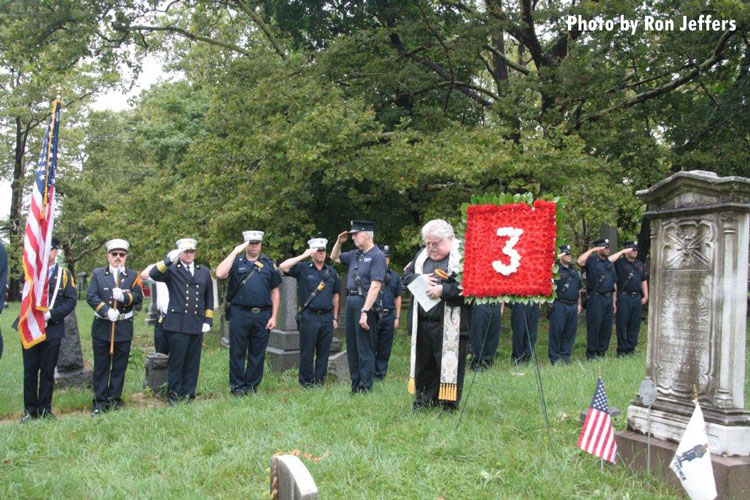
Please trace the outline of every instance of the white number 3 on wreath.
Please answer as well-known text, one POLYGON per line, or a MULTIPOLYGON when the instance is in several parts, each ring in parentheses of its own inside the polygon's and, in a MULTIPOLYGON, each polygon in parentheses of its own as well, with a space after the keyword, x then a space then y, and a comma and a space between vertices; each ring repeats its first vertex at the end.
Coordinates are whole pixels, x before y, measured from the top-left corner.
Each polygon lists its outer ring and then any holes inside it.
POLYGON ((498 260, 492 262, 492 266, 495 271, 507 277, 517 271, 520 266, 521 256, 514 248, 523 233, 523 230, 519 228, 509 227, 502 227, 497 229, 497 237, 509 237, 501 252, 510 258, 510 263, 507 265, 498 260))

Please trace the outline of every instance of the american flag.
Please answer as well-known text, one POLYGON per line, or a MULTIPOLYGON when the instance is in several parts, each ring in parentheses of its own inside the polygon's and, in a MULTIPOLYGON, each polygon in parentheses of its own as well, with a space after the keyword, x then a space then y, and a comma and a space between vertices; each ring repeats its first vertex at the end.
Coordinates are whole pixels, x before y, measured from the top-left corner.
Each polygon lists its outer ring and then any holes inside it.
POLYGON ((608 402, 603 383, 599 376, 596 386, 595 392, 579 437, 578 447, 583 450, 605 460, 615 463, 616 457, 617 446, 609 412, 608 402))
POLYGON ((52 104, 51 116, 43 140, 35 177, 24 237, 23 262, 25 281, 18 327, 23 347, 27 349, 47 339, 43 312, 48 310, 49 271, 48 266, 54 220, 55 202, 55 176, 60 114, 62 102, 58 97, 52 104))

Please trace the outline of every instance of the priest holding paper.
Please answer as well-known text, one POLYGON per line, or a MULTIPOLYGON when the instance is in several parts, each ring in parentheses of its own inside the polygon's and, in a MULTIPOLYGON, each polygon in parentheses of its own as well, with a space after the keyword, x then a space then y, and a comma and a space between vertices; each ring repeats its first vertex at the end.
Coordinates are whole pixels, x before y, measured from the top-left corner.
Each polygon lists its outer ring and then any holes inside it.
POLYGON ((445 411, 457 408, 461 396, 470 337, 469 319, 470 309, 464 302, 456 277, 460 271, 459 241, 455 237, 453 227, 445 220, 435 219, 426 223, 422 229, 422 236, 425 245, 406 268, 402 280, 414 296, 411 328, 412 336, 410 367, 409 392, 416 394, 414 409, 429 406, 441 406, 445 411))

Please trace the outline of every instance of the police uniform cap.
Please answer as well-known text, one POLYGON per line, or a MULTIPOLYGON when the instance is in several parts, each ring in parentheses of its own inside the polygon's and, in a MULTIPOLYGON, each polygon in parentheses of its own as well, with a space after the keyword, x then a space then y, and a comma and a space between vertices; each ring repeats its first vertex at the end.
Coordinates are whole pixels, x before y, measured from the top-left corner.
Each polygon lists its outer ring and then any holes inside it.
POLYGON ((126 240, 122 239, 113 239, 106 242, 106 247, 108 252, 109 252, 115 249, 119 249, 127 251, 129 250, 129 244, 126 240))
POLYGON ((383 245, 381 248, 385 256, 391 256, 391 251, 392 253, 391 246, 389 245, 383 245))
POLYGON ((315 250, 326 250, 328 240, 324 238, 313 238, 307 241, 307 243, 309 248, 315 250))
POLYGON ((51 250, 58 249, 60 248, 60 243, 59 239, 53 237, 51 240, 51 250))
POLYGON ((566 245, 562 245, 559 247, 562 254, 566 254, 570 255, 571 253, 571 245, 567 244, 566 245))
POLYGON ((638 242, 636 241, 632 241, 630 242, 626 242, 624 246, 627 249, 632 249, 637 251, 639 249, 638 242))
POLYGON ((197 246, 197 240, 190 238, 183 238, 176 241, 176 248, 182 252, 189 250, 195 250, 197 246))
POLYGON ((262 242, 265 233, 263 231, 253 230, 243 231, 243 238, 246 243, 255 243, 262 242))
POLYGON ((375 222, 371 221, 359 220, 350 220, 351 228, 349 232, 350 234, 355 233, 362 231, 375 231, 375 222))
POLYGON ((610 243, 608 238, 605 238, 594 241, 592 245, 594 247, 604 247, 609 248, 610 243))

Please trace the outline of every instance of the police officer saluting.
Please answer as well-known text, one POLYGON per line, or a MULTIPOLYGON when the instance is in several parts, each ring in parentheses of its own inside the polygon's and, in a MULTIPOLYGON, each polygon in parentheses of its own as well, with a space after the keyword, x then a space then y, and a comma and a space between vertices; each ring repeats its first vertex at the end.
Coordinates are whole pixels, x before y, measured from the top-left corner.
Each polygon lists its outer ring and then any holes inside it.
POLYGON ((377 307, 379 311, 379 316, 375 326, 374 340, 375 344, 375 379, 383 380, 387 372, 394 336, 395 329, 398 328, 400 319, 403 287, 399 275, 389 267, 391 254, 391 247, 385 244, 382 248, 386 261, 386 275, 377 300, 377 307))
POLYGON ((297 279, 298 287, 298 327, 300 335, 300 349, 299 382, 304 387, 324 383, 327 374, 328 358, 333 335, 333 329, 338 326, 337 321, 339 302, 340 283, 337 271, 325 263, 327 240, 323 238, 314 238, 307 242, 309 247, 302 255, 285 260, 279 266, 282 272, 297 279), (301 262, 308 257, 312 257, 311 262, 301 262))
POLYGON ((601 239, 593 242, 593 246, 577 258, 578 266, 585 267, 587 287, 587 349, 586 354, 588 360, 604 356, 609 346, 614 312, 616 308, 616 274, 612 263, 608 260, 609 252, 609 239, 601 239))
POLYGON ((75 282, 70 271, 61 267, 57 262, 58 249, 60 244, 58 238, 52 238, 48 263, 50 276, 48 290, 50 308, 44 315, 46 326, 46 339, 26 349, 22 349, 24 372, 24 406, 25 412, 22 423, 35 418, 55 418, 50 409, 54 385, 54 373, 62 339, 65 333, 64 320, 75 308, 77 301, 75 282))
POLYGON ((93 387, 94 393, 92 417, 104 411, 116 409, 122 404, 121 398, 133 334, 133 308, 142 302, 143 296, 140 276, 136 270, 126 268, 127 253, 129 249, 129 243, 122 239, 112 239, 106 243, 108 266, 93 270, 87 293, 87 302, 95 311, 92 326, 92 345, 94 357, 93 387))
POLYGON ((177 249, 170 251, 164 260, 150 270, 150 276, 154 281, 167 283, 169 298, 168 310, 162 325, 164 334, 167 339, 169 352, 168 371, 168 398, 171 403, 181 400, 191 400, 195 398, 200 362, 203 334, 210 331, 213 320, 213 309, 214 305, 213 284, 208 267, 195 263, 197 240, 184 237, 176 242, 177 249))
POLYGON ((626 242, 623 249, 608 258, 614 264, 617 280, 616 333, 618 342, 617 351, 618 356, 633 355, 637 344, 641 320, 642 306, 648 302, 648 278, 644 263, 637 259, 638 253, 638 242, 626 242))
POLYGON ((576 335, 579 315, 582 309, 580 294, 583 285, 581 277, 577 270, 571 264, 572 258, 570 245, 562 245, 558 254, 559 268, 559 279, 555 281, 556 287, 556 298, 551 307, 549 322, 548 357, 552 364, 560 362, 569 364, 576 335))
POLYGON ((340 233, 331 253, 332 260, 349 266, 347 281, 346 328, 346 343, 352 393, 362 393, 371 391, 375 372, 374 329, 377 318, 374 307, 386 273, 386 263, 384 253, 373 243, 375 223, 370 221, 352 220, 349 232, 357 249, 341 253, 341 246, 348 238, 347 231, 340 233))
POLYGON ((229 383, 232 394, 239 396, 255 392, 262 379, 265 354, 270 332, 275 326, 279 306, 281 278, 272 260, 261 252, 264 232, 255 230, 243 232, 244 242, 236 247, 217 267, 216 274, 219 279, 228 279, 226 303, 230 305, 229 314, 230 355, 229 366, 229 383))

